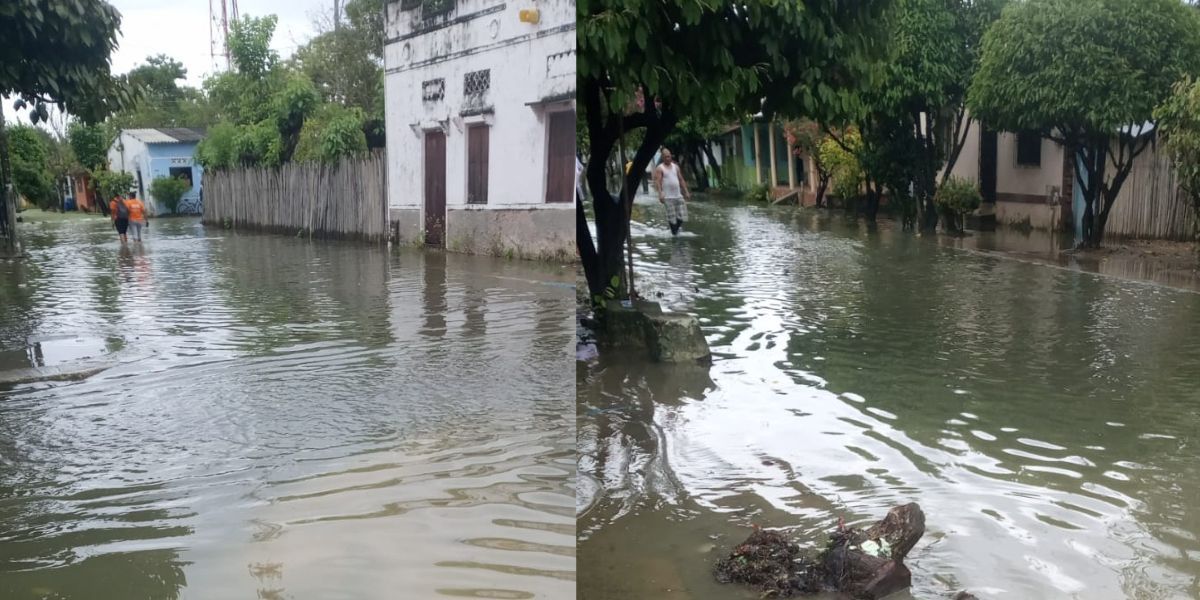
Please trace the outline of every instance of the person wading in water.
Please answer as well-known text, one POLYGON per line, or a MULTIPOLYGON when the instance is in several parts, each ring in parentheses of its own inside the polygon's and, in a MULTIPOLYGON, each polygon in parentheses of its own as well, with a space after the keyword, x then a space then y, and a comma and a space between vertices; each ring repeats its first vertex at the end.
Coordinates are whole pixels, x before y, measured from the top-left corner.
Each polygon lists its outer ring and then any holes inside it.
POLYGON ((110 200, 110 216, 119 235, 120 240, 122 244, 127 243, 127 232, 130 220, 130 210, 124 198, 119 195, 110 200))
POLYGON ((660 203, 665 205, 667 218, 672 234, 677 236, 687 218, 687 202, 690 198, 690 194, 683 176, 677 164, 673 162, 672 155, 669 149, 663 149, 661 153, 662 163, 655 169, 654 181, 660 203))

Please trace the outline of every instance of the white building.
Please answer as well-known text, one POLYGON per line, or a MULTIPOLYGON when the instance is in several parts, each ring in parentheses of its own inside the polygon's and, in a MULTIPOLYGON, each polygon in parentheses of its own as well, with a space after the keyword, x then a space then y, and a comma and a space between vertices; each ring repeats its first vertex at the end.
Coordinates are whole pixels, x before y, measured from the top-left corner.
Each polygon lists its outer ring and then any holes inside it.
POLYGON ((394 234, 401 243, 422 243, 458 251, 562 259, 575 254, 574 198, 575 128, 575 2, 571 0, 401 0, 386 3, 385 76, 389 211, 394 234))
POLYGON ((184 194, 176 208, 179 213, 197 214, 201 212, 201 195, 203 168, 194 159, 196 147, 206 134, 203 130, 190 128, 123 129, 108 150, 109 170, 133 174, 137 193, 152 214, 168 212, 166 208, 159 206, 149 191, 153 180, 162 177, 172 177, 183 178, 191 183, 190 189, 184 194))

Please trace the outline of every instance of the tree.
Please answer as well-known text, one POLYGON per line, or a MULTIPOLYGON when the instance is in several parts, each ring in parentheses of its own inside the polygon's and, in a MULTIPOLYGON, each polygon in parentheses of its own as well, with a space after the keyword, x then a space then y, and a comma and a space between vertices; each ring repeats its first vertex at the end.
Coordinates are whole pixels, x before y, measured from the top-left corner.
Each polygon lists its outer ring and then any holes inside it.
POLYGON ((720 168, 713 154, 711 140, 720 135, 724 121, 713 118, 682 117, 678 122, 674 130, 665 140, 665 145, 672 149, 679 163, 691 169, 698 191, 708 190, 708 175, 704 167, 705 157, 714 170, 716 176, 720 178, 720 168))
POLYGON ((348 109, 336 104, 330 104, 323 107, 317 114, 305 121, 293 159, 297 161, 317 161, 333 164, 344 158, 361 155, 367 151, 367 141, 362 129, 363 115, 357 108, 348 109))
POLYGON ((806 155, 812 158, 815 172, 811 175, 816 178, 815 203, 817 207, 823 206, 823 200, 832 179, 830 168, 826 163, 819 150, 825 137, 819 124, 807 119, 785 121, 784 126, 785 136, 797 157, 806 155))
POLYGON ((1189 77, 1177 83, 1172 93, 1162 105, 1155 109, 1154 115, 1159 122, 1159 131, 1176 171, 1180 187, 1187 195, 1198 221, 1200 221, 1200 82, 1189 77))
POLYGON ((320 18, 316 23, 319 34, 297 50, 293 59, 298 69, 314 83, 323 101, 337 103, 348 108, 359 108, 364 115, 363 129, 371 147, 384 147, 385 141, 382 55, 383 41, 383 0, 352 0, 344 6, 349 23, 343 24, 332 19, 320 18))
POLYGON ((47 141, 48 135, 40 129, 29 126, 9 127, 7 133, 11 154, 13 184, 17 193, 40 208, 49 209, 58 206, 58 199, 49 165, 52 151, 47 141))
POLYGON ((114 115, 113 124, 115 129, 150 127, 206 127, 216 120, 211 107, 203 92, 194 88, 180 85, 177 81, 186 79, 187 71, 180 62, 164 54, 147 57, 146 63, 135 68, 127 74, 128 85, 139 93, 140 98, 136 104, 114 115))
POLYGON ((1010 131, 1033 131, 1063 145, 1071 155, 1080 157, 1083 168, 1076 170, 1076 182, 1084 196, 1082 244, 1093 248, 1101 245, 1107 218, 1136 157, 1149 146, 1153 138, 1145 124, 1154 125, 1154 111, 1170 94, 1174 83, 1200 69, 1200 14, 1177 0, 1031 0, 1010 4, 984 37, 980 68, 969 89, 968 104, 973 114, 992 128, 1010 131))
POLYGON ((74 122, 68 127, 67 134, 68 142, 74 154, 75 159, 80 166, 89 171, 99 170, 107 164, 107 152, 112 141, 105 127, 100 125, 90 125, 79 122, 74 122))
MULTIPOLYGON (((55 105, 86 122, 96 122, 130 102, 133 95, 110 71, 110 55, 116 49, 120 18, 119 12, 104 0, 8 0, 0 6, 0 97, 15 98, 14 107, 19 110, 28 107, 31 111, 30 119, 35 123, 48 117, 50 105, 55 105)), ((5 206, 0 208, 0 234, 4 239, 3 254, 11 256, 16 253, 16 233, 11 203, 5 197, 0 199, 5 206)), ((0 196, 12 177, 3 116, 0 111, 0 196)))
POLYGON ((617 295, 622 287, 622 252, 629 228, 633 194, 649 161, 680 118, 717 119, 762 111, 772 113, 781 107, 818 116, 826 108, 850 101, 844 90, 860 81, 867 54, 876 44, 872 23, 888 0, 863 0, 851 6, 836 0, 816 0, 805 2, 741 3, 721 0, 705 3, 680 0, 645 2, 630 0, 584 0, 578 4, 578 95, 587 123, 589 148, 586 180, 592 196, 597 235, 593 241, 582 200, 577 206, 577 241, 593 301, 617 295), (632 168, 615 196, 606 186, 606 164, 623 132, 645 128, 644 139, 632 157, 632 168))
POLYGON ((954 168, 969 133, 970 121, 966 113, 966 94, 971 80, 979 67, 982 38, 987 29, 1000 15, 1004 0, 900 0, 892 36, 894 46, 878 96, 880 113, 889 115, 893 121, 890 125, 904 128, 913 141, 894 139, 887 150, 898 156, 911 156, 911 188, 921 216, 921 229, 932 231, 938 222, 935 193, 954 168))
POLYGON ((851 128, 836 138, 831 135, 824 136, 818 144, 816 153, 817 161, 823 164, 828 171, 833 193, 848 207, 852 206, 866 182, 858 157, 862 150, 862 140, 856 129, 851 128))

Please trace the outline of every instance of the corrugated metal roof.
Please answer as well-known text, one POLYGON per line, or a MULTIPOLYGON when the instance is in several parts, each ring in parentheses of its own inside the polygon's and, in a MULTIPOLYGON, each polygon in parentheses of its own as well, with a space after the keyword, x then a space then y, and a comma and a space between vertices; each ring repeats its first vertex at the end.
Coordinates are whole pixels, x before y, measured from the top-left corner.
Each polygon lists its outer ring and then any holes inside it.
POLYGON ((204 140, 205 134, 205 130, 196 128, 159 128, 158 131, 170 136, 176 140, 182 142, 191 142, 204 140))
POLYGON ((142 129, 128 129, 124 132, 147 144, 161 144, 183 142, 193 142, 203 140, 206 132, 202 129, 192 128, 144 128, 142 129))
POLYGON ((122 132, 130 135, 143 142, 148 144, 163 143, 175 143, 177 140, 157 129, 148 129, 127 129, 122 132))

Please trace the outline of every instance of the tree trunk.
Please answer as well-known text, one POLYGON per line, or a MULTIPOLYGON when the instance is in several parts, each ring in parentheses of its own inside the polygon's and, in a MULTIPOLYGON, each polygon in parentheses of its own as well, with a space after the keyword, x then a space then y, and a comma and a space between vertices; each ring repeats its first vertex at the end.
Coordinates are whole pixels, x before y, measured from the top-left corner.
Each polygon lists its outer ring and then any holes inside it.
POLYGON ((701 151, 694 146, 689 149, 687 157, 696 181, 696 191, 705 192, 709 187, 708 177, 701 157, 701 151))
POLYGON ((12 182, 12 174, 9 150, 7 127, 2 111, 0 111, 0 238, 0 258, 11 258, 17 256, 17 241, 15 204, 16 200, 12 182))
MULTIPOLYGON (((606 102, 601 83, 593 79, 581 80, 580 98, 586 108, 584 113, 588 122, 590 160, 586 170, 586 182, 591 193, 596 229, 594 252, 588 249, 594 244, 586 222, 583 203, 577 203, 577 243, 592 298, 616 298, 623 287, 625 242, 629 225, 630 206, 622 206, 620 188, 615 196, 607 188, 608 176, 606 166, 615 149, 620 134, 622 118, 635 125, 625 128, 626 133, 637 127, 645 127, 646 131, 640 146, 634 155, 629 173, 625 174, 624 165, 619 166, 621 189, 636 190, 653 155, 675 124, 675 117, 667 112, 657 113, 652 103, 647 102, 646 112, 628 116, 609 114, 603 108, 606 102)), ((634 194, 630 193, 625 204, 631 204, 634 194)))
POLYGON ((867 185, 867 190, 865 212, 865 217, 868 224, 876 224, 880 201, 881 189, 869 182, 867 185))
POLYGON ((824 199, 831 177, 826 174, 820 174, 818 177, 818 186, 815 195, 815 207, 822 208, 824 199))

